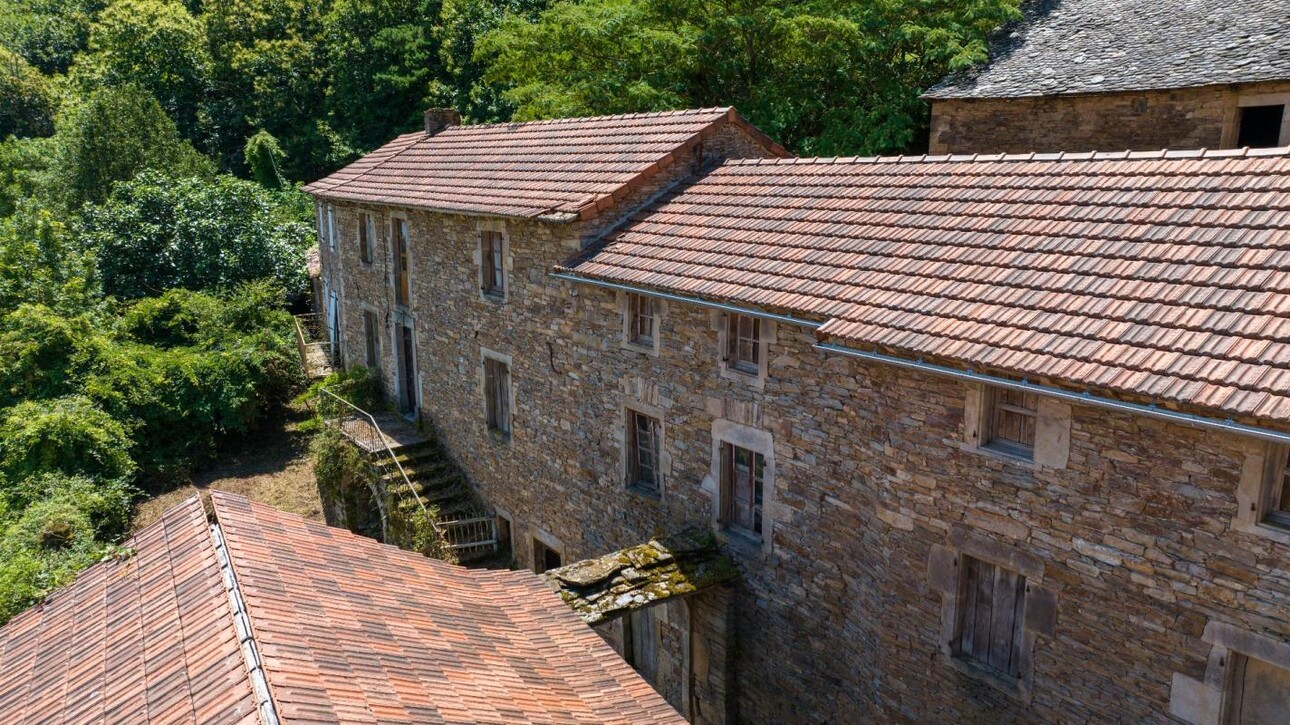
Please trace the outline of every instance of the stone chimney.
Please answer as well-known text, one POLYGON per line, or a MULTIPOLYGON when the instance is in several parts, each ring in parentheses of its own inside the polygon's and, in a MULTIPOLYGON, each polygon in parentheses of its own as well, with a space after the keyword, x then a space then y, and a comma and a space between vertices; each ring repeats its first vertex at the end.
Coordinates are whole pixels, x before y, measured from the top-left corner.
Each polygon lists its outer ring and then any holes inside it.
POLYGON ((437 108, 426 109, 424 113, 425 134, 429 135, 433 135, 448 127, 460 125, 460 116, 459 112, 453 109, 437 108))

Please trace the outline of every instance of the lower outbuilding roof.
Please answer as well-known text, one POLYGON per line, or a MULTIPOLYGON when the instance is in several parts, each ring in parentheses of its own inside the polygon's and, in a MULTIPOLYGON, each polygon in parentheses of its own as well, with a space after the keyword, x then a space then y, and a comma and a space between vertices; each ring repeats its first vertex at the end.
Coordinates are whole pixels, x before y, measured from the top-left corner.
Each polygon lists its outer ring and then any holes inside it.
POLYGON ((765 160, 731 161, 655 203, 559 271, 576 276, 807 318, 820 324, 819 334, 847 345, 915 359, 927 356, 1023 378, 1052 380, 1078 390, 1097 389, 1234 415, 1290 423, 1290 154, 1285 148, 1253 151, 765 160))
POLYGON ((213 527, 197 497, 184 501, 126 543, 127 556, 94 565, 70 585, 0 628, 0 706, 5 722, 448 723, 682 723, 683 719, 535 575, 527 572, 472 570, 423 557, 219 492, 211 494, 213 527))

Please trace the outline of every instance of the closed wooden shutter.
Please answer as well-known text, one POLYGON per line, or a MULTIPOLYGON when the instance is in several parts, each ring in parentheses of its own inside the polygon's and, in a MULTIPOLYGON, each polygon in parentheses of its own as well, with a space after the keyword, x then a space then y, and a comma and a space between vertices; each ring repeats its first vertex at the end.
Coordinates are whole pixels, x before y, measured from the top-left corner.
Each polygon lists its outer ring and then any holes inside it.
POLYGON ((965 572, 963 578, 962 605, 958 622, 959 632, 957 651, 960 656, 986 666, 1000 674, 1015 678, 1020 672, 1020 645, 1024 617, 1025 577, 993 564, 964 556, 963 561, 965 572))

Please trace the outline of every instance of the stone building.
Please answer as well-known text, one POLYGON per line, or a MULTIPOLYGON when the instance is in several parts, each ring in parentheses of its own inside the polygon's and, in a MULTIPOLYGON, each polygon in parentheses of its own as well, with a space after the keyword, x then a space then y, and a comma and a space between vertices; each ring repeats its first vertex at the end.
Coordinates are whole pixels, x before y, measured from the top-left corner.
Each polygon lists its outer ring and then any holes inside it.
MULTIPOLYGON (((731 671, 705 683, 654 682, 680 712, 697 722, 1030 721, 1258 721, 1290 697, 1290 591, 1287 468, 1290 422, 1290 159, 1285 150, 959 158, 794 160, 727 109, 443 129, 436 120, 308 189, 318 198, 323 267, 345 360, 379 369, 392 399, 438 434, 494 510, 520 564, 540 572, 696 527, 709 530, 740 574, 725 593, 732 637, 720 641, 731 671)), ((696 608, 669 605, 650 625, 674 675, 700 673, 692 643, 696 608)))
POLYGON ((1192 0, 1167 4, 1154 0, 1036 0, 1023 4, 1023 19, 998 31, 990 45, 990 63, 944 81, 923 96, 932 104, 931 153, 1059 152, 1290 146, 1290 7, 1282 0, 1192 0))

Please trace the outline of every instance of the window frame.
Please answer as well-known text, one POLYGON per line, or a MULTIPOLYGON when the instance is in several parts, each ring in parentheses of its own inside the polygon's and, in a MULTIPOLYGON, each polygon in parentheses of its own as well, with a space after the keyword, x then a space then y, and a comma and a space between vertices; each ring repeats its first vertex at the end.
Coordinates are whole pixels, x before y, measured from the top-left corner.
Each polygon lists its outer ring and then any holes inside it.
POLYGON ((484 350, 481 355, 481 390, 484 407, 484 419, 487 432, 496 440, 510 441, 514 430, 514 386, 511 356, 484 350))
POLYGON ((1037 393, 995 386, 991 386, 986 389, 987 398, 986 402, 984 448, 1022 460, 1033 461, 1035 456, 1035 447, 1038 433, 1040 397, 1037 393), (1029 429, 1029 443, 1004 436, 1000 433, 1004 416, 1020 416, 1020 430, 1029 429), (1029 408, 1024 405, 1006 401, 1006 396, 1012 394, 1020 395, 1023 401, 1032 400, 1035 407, 1029 408))
POLYGON ((402 214, 392 214, 389 220, 391 269, 395 306, 411 308, 413 292, 411 282, 412 265, 411 252, 411 226, 408 217, 402 214))
POLYGON ((335 205, 329 202, 326 205, 327 238, 329 251, 336 251, 337 236, 335 213, 335 205))
POLYGON ((711 516, 714 529, 721 540, 747 552, 755 545, 764 556, 770 554, 773 548, 775 526, 777 470, 773 436, 771 432, 727 419, 716 419, 712 426, 711 468, 702 485, 712 498, 711 516), (727 482, 733 484, 733 479, 727 479, 726 463, 727 445, 732 445, 760 455, 762 459, 761 498, 761 533, 734 526, 727 526, 733 489, 727 489, 727 482))
POLYGON ((375 214, 366 210, 359 210, 356 230, 360 263, 369 266, 374 263, 375 255, 376 225, 375 214))
POLYGON ((370 371, 380 371, 381 365, 381 348, 380 341, 383 330, 380 324, 378 311, 364 305, 361 309, 361 315, 364 326, 364 349, 365 357, 364 366, 370 371))
POLYGON ((662 494, 664 477, 663 440, 663 425, 661 416, 628 405, 625 409, 624 424, 624 438, 625 446, 624 477, 628 488, 650 495, 657 496, 662 494), (642 455, 639 422, 646 422, 652 444, 652 480, 648 481, 643 480, 640 474, 642 468, 641 461, 642 455))
POLYGON ((1262 505, 1259 512, 1259 524, 1283 531, 1290 531, 1290 446, 1269 443, 1265 454, 1262 490, 1262 505))
POLYGON ((718 353, 720 374, 723 378, 749 384, 759 390, 764 389, 769 369, 769 346, 777 342, 777 327, 774 320, 747 313, 714 310, 712 326, 718 331, 718 353), (754 360, 743 359, 741 349, 750 354, 754 360), (742 329, 745 319, 751 327, 742 329), (745 331, 751 334, 740 334, 745 331))
POLYGON ((1245 108, 1265 106, 1283 106, 1280 135, 1277 146, 1290 146, 1290 92, 1278 92, 1276 93, 1257 93, 1240 96, 1233 105, 1229 106, 1224 122, 1220 143, 1221 148, 1227 149, 1236 148, 1240 138, 1240 125, 1245 108))
POLYGON ((1014 680, 1021 675, 1024 628, 1025 604, 1029 589, 1025 575, 985 559, 965 554, 960 557, 959 607, 956 613, 955 629, 951 647, 954 656, 969 666, 983 670, 984 674, 1006 680, 1014 680), (994 649, 1000 638, 994 636, 995 613, 1011 602, 1011 612, 1005 625, 1010 631, 1007 636, 1009 666, 1005 669, 990 661, 996 657, 994 649), (981 626, 981 581, 987 575, 991 580, 990 609, 987 625, 988 638, 983 642, 977 637, 981 626), (999 585, 1001 577, 1005 583, 1002 592, 999 585), (985 653, 979 651, 984 644, 985 653))
POLYGON ((722 501, 721 524, 726 531, 734 531, 759 541, 764 535, 765 525, 763 513, 765 502, 765 456, 758 451, 730 442, 723 442, 721 475, 722 501), (747 521, 741 521, 738 512, 740 507, 739 484, 740 477, 738 460, 741 453, 748 455, 746 474, 748 481, 747 521))
POLYGON ((504 299, 506 295, 505 249, 502 232, 489 229, 480 229, 480 238, 481 272, 481 294, 499 300, 504 299))

